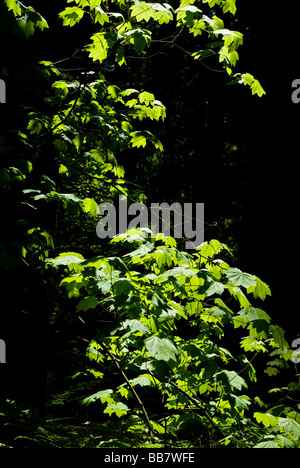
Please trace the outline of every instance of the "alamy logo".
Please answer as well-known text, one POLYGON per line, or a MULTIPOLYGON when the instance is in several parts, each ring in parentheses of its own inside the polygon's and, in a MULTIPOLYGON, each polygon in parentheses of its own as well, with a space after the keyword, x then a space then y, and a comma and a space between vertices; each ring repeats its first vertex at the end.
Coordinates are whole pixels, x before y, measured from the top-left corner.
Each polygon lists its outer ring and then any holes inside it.
POLYGON ((4 81, 5 80, 0 79, 0 103, 6 103, 6 85, 4 81))
POLYGON ((292 87, 294 90, 292 93, 291 98, 293 103, 295 104, 299 104, 300 102, 300 79, 294 79, 292 83, 292 87))
POLYGON ((128 206, 127 198, 123 196, 119 196, 118 209, 111 203, 101 203, 98 207, 98 215, 103 216, 97 224, 96 231, 99 238, 103 239, 108 237, 111 238, 128 230, 136 228, 149 228, 154 236, 159 233, 176 238, 182 238, 187 239, 185 245, 187 249, 194 249, 204 242, 204 203, 197 203, 195 213, 193 213, 193 203, 187 203, 181 204, 176 202, 171 205, 167 203, 152 203, 149 209, 144 203, 134 203, 128 206))
POLYGON ((296 364, 298 364, 300 361, 300 339, 297 339, 293 341, 291 346, 293 350, 294 349, 297 348, 292 354, 292 361, 296 364))
POLYGON ((0 364, 2 363, 6 363, 6 344, 4 340, 0 339, 0 364))

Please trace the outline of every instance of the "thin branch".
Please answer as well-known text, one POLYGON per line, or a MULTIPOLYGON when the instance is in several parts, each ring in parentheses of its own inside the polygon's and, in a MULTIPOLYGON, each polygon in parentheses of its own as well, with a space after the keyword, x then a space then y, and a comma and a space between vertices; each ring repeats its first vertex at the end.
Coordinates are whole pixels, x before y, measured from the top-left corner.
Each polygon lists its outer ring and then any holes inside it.
POLYGON ((209 421, 216 431, 220 437, 221 438, 223 438, 224 437, 221 431, 217 425, 215 423, 211 417, 200 405, 197 399, 196 399, 190 395, 181 388, 175 383, 172 381, 168 382, 173 386, 181 393, 189 399, 201 412, 209 421))
POLYGON ((81 49, 77 49, 72 56, 59 60, 55 62, 53 62, 53 65, 57 65, 56 64, 64 62, 73 59, 71 58, 75 58, 76 54, 80 51, 81 51, 81 49))
MULTIPOLYGON (((197 60, 205 67, 211 71, 218 73, 227 73, 223 70, 215 69, 209 66, 205 63, 199 58, 195 60, 197 60)), ((186 54, 190 56, 194 55, 193 54, 185 49, 179 45, 175 43, 172 43, 172 45, 176 47, 180 50, 184 52, 186 54)))
POLYGON ((170 57, 165 52, 161 51, 158 52, 151 55, 139 56, 127 56, 126 59, 136 59, 145 60, 150 59, 159 55, 163 55, 167 57, 170 57))
POLYGON ((152 425, 147 412, 144 405, 139 396, 134 388, 131 384, 127 376, 123 370, 120 366, 119 362, 115 355, 109 351, 109 350, 101 341, 101 346, 110 358, 111 358, 118 370, 121 374, 129 387, 135 398, 143 413, 148 427, 150 432, 150 436, 153 441, 154 431, 152 425))
POLYGON ((81 83, 78 88, 76 96, 74 101, 71 107, 63 119, 51 129, 52 132, 63 123, 68 119, 72 112, 75 108, 77 104, 79 98, 85 86, 85 85, 81 83))

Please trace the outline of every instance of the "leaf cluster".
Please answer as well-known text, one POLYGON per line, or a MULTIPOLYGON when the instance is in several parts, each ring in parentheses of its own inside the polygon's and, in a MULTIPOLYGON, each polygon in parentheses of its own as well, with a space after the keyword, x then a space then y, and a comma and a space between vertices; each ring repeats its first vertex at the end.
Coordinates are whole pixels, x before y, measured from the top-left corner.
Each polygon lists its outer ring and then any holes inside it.
MULTIPOLYGON (((26 268, 37 268, 59 281, 77 318, 84 324, 86 315, 92 311, 99 319, 86 349, 86 369, 83 376, 77 371, 74 379, 88 375, 94 379, 98 388, 96 392, 83 398, 82 405, 100 404, 106 418, 119 419, 131 434, 145 434, 153 441, 176 443, 180 439, 206 445, 216 440, 219 445, 250 447, 271 443, 280 446, 299 446, 299 410, 284 405, 280 413, 271 408, 258 412, 255 405, 265 405, 259 400, 252 402, 251 389, 257 380, 255 357, 262 354, 270 357, 266 370, 268 377, 287 368, 291 353, 281 328, 273 324, 269 315, 251 301, 264 301, 270 294, 270 288, 257 277, 228 264, 229 248, 216 240, 206 242, 191 254, 179 250, 175 239, 142 231, 129 232, 113 239, 112 247, 124 244, 130 251, 121 257, 101 255, 89 258, 73 250, 65 251, 55 243, 57 225, 49 227, 47 216, 53 206, 61 208, 68 221, 75 218, 78 226, 81 214, 96 220, 99 199, 110 199, 117 193, 129 193, 119 156, 124 150, 139 151, 150 143, 154 151, 163 151, 163 145, 156 135, 143 127, 145 120, 164 122, 167 108, 148 90, 111 84, 106 78, 109 68, 126 66, 130 56, 140 59, 145 58, 154 42, 174 46, 184 30, 198 45, 190 55, 200 61, 215 56, 232 81, 250 86, 252 93, 260 96, 265 93, 253 75, 233 73, 244 37, 241 33, 227 29, 222 19, 215 15, 215 6, 234 16, 236 9, 235 0, 182 0, 178 9, 167 3, 117 0, 68 0, 68 5, 59 15, 64 27, 75 27, 88 17, 93 27, 89 42, 82 47, 88 67, 83 74, 74 76, 59 69, 54 62, 45 59, 38 64, 45 81, 45 110, 32 107, 24 109, 23 124, 13 133, 21 150, 19 159, 0 168, 0 182, 3 189, 22 197, 22 205, 28 210, 23 217, 14 214, 13 224, 22 228, 22 237, 16 242, 1 242, 0 262, 3 269, 15 269, 12 252, 26 268), (94 193, 81 196, 78 181, 81 177, 90 182, 94 193), (160 37, 161 28, 174 24, 177 32, 165 40, 160 37), (209 16, 205 14, 202 4, 214 9, 209 16), (105 312, 109 322, 105 328, 101 319, 105 312), (228 329, 232 347, 226 343, 228 329), (218 255, 223 252, 225 260, 218 255)), ((26 7, 17 0, 4 0, 25 40, 37 29, 41 31, 48 27, 46 20, 31 7, 26 7)), ((40 441, 50 437, 50 431, 40 429, 40 441)))
POLYGON ((297 421, 284 424, 293 410, 283 406, 282 411, 287 417, 273 416, 269 425, 267 412, 258 412, 256 405, 262 400, 252 401, 251 394, 257 381, 255 361, 258 355, 266 353, 270 358, 266 372, 271 368, 287 368, 292 355, 281 328, 272 324, 271 319, 265 311, 251 303, 256 300, 264 301, 271 293, 269 287, 258 277, 229 266, 219 255, 222 251, 230 254, 228 247, 215 240, 203 244, 192 254, 177 250, 175 239, 162 236, 150 237, 143 231, 136 230, 116 237, 111 242, 122 242, 131 250, 122 257, 95 257, 87 260, 78 254, 67 251, 47 263, 66 274, 61 283, 70 298, 77 298, 76 312, 84 322, 87 310, 105 311, 112 316, 108 327, 101 328, 87 348, 86 353, 90 366, 89 370, 99 382, 99 391, 85 398, 82 403, 87 406, 100 401, 106 414, 125 419, 134 414, 150 436, 174 438, 184 437, 207 445, 213 439, 221 445, 231 444, 242 447, 253 447, 264 442, 267 436, 258 424, 275 429, 274 444, 287 438, 294 447, 298 444, 297 421), (147 399, 153 394, 160 409, 148 409, 147 399), (116 384, 111 377, 117 371, 122 383, 116 384), (225 339, 230 335, 235 345, 228 346, 225 339))

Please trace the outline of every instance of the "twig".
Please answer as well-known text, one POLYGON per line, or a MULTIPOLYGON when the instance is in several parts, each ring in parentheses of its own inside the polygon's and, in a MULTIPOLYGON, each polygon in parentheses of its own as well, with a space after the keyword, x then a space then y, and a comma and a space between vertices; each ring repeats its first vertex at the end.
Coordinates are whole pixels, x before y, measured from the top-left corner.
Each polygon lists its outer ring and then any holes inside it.
POLYGON ((122 375, 125 381, 129 387, 140 407, 143 413, 148 427, 150 432, 150 436, 153 442, 154 430, 150 420, 147 412, 144 405, 139 396, 134 388, 131 384, 127 376, 123 370, 121 368, 118 360, 113 353, 111 353, 107 347, 102 343, 101 342, 101 346, 107 354, 112 360, 119 371, 122 375))
POLYGON ((86 86, 83 84, 81 82, 78 88, 76 97, 71 107, 63 119, 61 119, 61 121, 52 128, 51 129, 52 132, 69 118, 70 115, 75 108, 76 106, 81 93, 82 93, 83 89, 86 86))
POLYGON ((174 386, 174 387, 191 401, 197 408, 201 410, 201 412, 209 421, 216 431, 220 437, 221 438, 223 438, 224 437, 221 431, 207 412, 202 408, 197 400, 186 392, 175 383, 171 381, 169 383, 174 386))

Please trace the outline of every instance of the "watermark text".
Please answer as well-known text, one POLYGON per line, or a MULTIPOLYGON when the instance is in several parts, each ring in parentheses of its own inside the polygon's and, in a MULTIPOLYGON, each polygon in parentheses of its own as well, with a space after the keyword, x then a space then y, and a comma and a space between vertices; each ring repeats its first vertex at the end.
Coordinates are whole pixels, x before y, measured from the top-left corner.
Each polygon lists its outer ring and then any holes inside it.
POLYGON ((2 364, 6 363, 6 344, 4 340, 0 339, 0 364, 2 364))
POLYGON ((294 90, 292 93, 291 98, 293 103, 295 104, 299 104, 300 102, 300 79, 294 79, 292 83, 292 87, 294 90))
POLYGON ((193 249, 204 242, 204 203, 197 203, 194 208, 192 203, 185 203, 182 205, 176 202, 170 205, 167 203, 152 203, 149 209, 144 203, 135 203, 128 205, 126 196, 119 196, 118 207, 111 203, 101 203, 98 207, 98 214, 103 218, 97 223, 96 230, 97 236, 102 239, 112 238, 118 234, 122 234, 131 229, 141 228, 150 228, 154 238, 159 233, 179 239, 180 238, 186 239, 185 245, 187 249, 193 249))
POLYGON ((292 343, 291 348, 293 349, 298 348, 293 352, 292 357, 292 361, 296 364, 298 364, 300 361, 300 339, 295 339, 292 343))
POLYGON ((6 85, 4 80, 0 79, 0 103, 6 103, 6 85))

